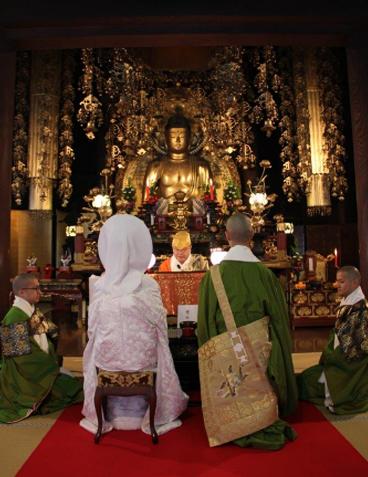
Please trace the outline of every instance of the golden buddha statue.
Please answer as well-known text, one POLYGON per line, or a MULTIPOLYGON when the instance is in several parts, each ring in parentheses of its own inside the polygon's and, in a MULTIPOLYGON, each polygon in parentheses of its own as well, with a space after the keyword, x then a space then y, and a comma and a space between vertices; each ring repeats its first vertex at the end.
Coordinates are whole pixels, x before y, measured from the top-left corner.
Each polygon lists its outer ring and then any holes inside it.
POLYGON ((170 117, 165 128, 165 139, 167 146, 168 153, 161 158, 153 160, 148 166, 145 181, 145 190, 153 184, 157 184, 159 197, 165 199, 169 205, 175 202, 175 194, 179 192, 184 193, 184 202, 193 199, 201 199, 212 177, 209 164, 205 159, 191 154, 189 150, 190 146, 191 130, 189 121, 180 112, 176 112, 174 116, 170 117))

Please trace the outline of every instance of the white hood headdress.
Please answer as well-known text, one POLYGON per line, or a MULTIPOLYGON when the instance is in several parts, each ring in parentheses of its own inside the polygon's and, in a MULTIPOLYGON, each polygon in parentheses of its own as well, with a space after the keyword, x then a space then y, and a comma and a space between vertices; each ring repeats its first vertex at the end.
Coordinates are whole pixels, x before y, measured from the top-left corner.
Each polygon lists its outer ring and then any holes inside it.
POLYGON ((137 289, 141 284, 144 273, 147 269, 152 255, 152 240, 149 231, 144 222, 134 216, 126 214, 118 214, 109 218, 101 228, 98 241, 98 250, 100 259, 104 267, 105 271, 98 280, 94 283, 94 298, 98 298, 99 295, 109 295, 113 297, 126 295, 137 289))

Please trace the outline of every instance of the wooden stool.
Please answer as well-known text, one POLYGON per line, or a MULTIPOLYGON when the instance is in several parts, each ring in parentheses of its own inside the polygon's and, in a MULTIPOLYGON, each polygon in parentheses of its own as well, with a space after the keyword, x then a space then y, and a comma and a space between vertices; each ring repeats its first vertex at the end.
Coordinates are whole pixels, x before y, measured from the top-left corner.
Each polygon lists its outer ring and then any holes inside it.
POLYGON ((139 371, 135 372, 115 371, 106 371, 97 368, 97 373, 98 381, 94 399, 96 412, 98 421, 98 428, 95 437, 95 443, 98 444, 101 436, 103 420, 102 417, 102 408, 106 409, 105 405, 107 396, 124 396, 143 395, 146 399, 149 405, 149 414, 151 435, 153 444, 158 444, 158 436, 154 426, 154 420, 156 405, 156 392, 155 387, 156 373, 152 371, 139 371))

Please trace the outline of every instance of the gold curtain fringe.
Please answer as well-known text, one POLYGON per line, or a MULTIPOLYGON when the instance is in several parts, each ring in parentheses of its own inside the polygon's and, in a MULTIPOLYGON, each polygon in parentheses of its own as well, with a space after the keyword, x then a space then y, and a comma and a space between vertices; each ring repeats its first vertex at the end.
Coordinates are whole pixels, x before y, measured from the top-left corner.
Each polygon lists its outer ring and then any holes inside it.
POLYGON ((18 52, 17 55, 15 95, 14 133, 13 138, 12 182, 11 187, 14 200, 17 206, 21 206, 23 202, 27 189, 28 183, 27 154, 28 150, 28 124, 29 102, 30 78, 30 52, 18 52))
POLYGON ((72 164, 75 157, 73 146, 74 142, 73 131, 74 103, 75 95, 74 82, 75 60, 73 51, 63 51, 62 82, 62 103, 59 128, 59 156, 58 179, 58 194, 63 208, 67 206, 71 197, 73 191, 73 187, 71 182, 72 168, 72 164))
POLYGON ((311 207, 307 207, 307 215, 310 216, 327 216, 331 215, 332 210, 331 206, 315 206, 311 207))

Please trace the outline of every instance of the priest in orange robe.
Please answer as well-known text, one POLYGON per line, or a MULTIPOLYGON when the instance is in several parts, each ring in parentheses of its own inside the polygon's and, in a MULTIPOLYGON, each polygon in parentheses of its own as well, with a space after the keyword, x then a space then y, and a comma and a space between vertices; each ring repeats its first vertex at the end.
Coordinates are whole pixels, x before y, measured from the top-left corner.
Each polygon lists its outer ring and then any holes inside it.
POLYGON ((159 267, 159 272, 197 271, 209 269, 207 260, 205 257, 191 253, 191 241, 190 234, 186 231, 180 231, 175 234, 172 241, 173 255, 165 260, 159 267))

